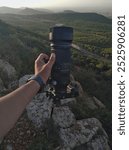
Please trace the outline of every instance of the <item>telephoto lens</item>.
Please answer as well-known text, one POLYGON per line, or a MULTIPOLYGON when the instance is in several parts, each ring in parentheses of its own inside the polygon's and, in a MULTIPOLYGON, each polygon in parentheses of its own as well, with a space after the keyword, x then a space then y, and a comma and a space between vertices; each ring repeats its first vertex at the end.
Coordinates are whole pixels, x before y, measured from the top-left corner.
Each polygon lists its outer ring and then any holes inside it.
POLYGON ((55 26, 51 28, 50 29, 49 38, 50 42, 51 52, 56 54, 56 60, 51 73, 51 82, 53 85, 55 89, 55 94, 59 99, 64 98, 66 97, 67 93, 67 86, 69 85, 70 81, 70 73, 72 60, 71 59, 71 48, 73 37, 73 29, 72 27, 60 26, 55 26))

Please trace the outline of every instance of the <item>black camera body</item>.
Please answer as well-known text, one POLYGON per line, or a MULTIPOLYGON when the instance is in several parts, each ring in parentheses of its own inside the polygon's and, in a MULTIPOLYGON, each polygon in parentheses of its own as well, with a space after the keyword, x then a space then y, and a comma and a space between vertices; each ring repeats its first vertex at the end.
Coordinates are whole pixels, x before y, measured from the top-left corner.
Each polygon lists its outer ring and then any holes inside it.
POLYGON ((72 63, 71 54, 71 47, 73 39, 73 29, 72 27, 60 26, 55 26, 51 28, 50 29, 49 38, 50 42, 51 52, 52 54, 54 52, 56 55, 56 60, 51 73, 51 77, 49 81, 50 89, 48 93, 49 93, 49 95, 53 96, 53 98, 57 100, 66 98, 75 97, 77 94, 78 96, 77 89, 75 91, 75 87, 73 88, 71 84, 70 77, 71 67, 72 63))

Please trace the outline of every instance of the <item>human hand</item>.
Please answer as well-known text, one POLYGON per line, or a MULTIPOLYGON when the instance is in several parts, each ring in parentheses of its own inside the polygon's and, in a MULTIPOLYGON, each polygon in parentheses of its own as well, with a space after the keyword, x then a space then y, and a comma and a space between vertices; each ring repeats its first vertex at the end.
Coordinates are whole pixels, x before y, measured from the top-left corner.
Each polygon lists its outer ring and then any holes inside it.
POLYGON ((35 75, 40 75, 45 83, 46 83, 51 73, 51 70, 53 65, 55 61, 55 55, 56 54, 52 53, 49 59, 49 56, 43 53, 41 53, 35 61, 35 75), (44 63, 44 59, 48 60, 48 62, 46 64, 44 63))

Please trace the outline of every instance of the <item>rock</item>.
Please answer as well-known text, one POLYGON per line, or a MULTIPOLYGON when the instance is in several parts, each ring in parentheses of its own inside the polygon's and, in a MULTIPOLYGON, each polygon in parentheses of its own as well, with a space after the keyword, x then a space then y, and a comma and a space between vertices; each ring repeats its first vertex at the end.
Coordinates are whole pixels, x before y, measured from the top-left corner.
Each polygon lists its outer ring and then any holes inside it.
POLYGON ((60 101, 61 105, 67 105, 76 104, 76 99, 74 98, 69 98, 65 99, 61 99, 60 101))
POLYGON ((55 107, 53 111, 52 118, 56 126, 60 127, 61 128, 67 128, 73 125, 75 122, 76 121, 75 118, 74 114, 72 113, 68 106, 64 106, 62 107, 55 107))
POLYGON ((96 109, 104 109, 105 107, 105 105, 99 100, 94 96, 95 97, 90 97, 88 96, 84 99, 86 99, 87 107, 93 110, 96 109))
POLYGON ((2 80, 1 79, 0 77, 0 92, 4 91, 5 90, 7 89, 5 88, 2 80))
POLYGON ((3 139, 4 138, 0 138, 0 145, 2 143, 3 139))
MULTIPOLYGON (((81 85, 77 80, 76 82, 73 76, 73 75, 70 75, 71 80, 73 85, 76 84, 78 88, 79 92, 79 101, 80 99, 85 100, 86 104, 87 102, 87 107, 90 107, 88 108, 95 110, 93 109, 105 108, 105 105, 99 100, 94 96, 92 97, 88 96, 88 94, 87 93, 83 91, 83 89, 81 85)), ((67 102, 67 99, 66 102, 66 103, 65 102, 65 101, 62 101, 61 105, 62 103, 62 105, 65 104, 70 102, 67 102)))
POLYGON ((70 75, 70 79, 71 81, 75 81, 75 79, 73 75, 71 73, 70 75))
POLYGON ((105 136, 98 136, 97 134, 96 138, 95 138, 89 142, 88 141, 86 148, 87 146, 87 150, 92 150, 90 149, 95 150, 110 150, 110 147, 109 147, 107 139, 106 140, 105 136))
MULTIPOLYGON (((26 108, 27 112, 28 118, 34 123, 35 127, 39 128, 43 127, 41 128, 45 128, 49 119, 50 119, 51 115, 52 108, 53 104, 53 100, 48 98, 45 93, 40 93, 36 95, 28 105, 26 108)), ((34 75, 27 75, 23 76, 22 78, 20 78, 19 82, 19 86, 21 86, 26 83, 28 79, 32 76, 34 75)))
MULTIPOLYGON (((84 119, 76 122, 73 127, 62 129, 64 128, 60 128, 59 134, 62 142, 62 146, 64 150, 68 150, 66 149, 72 150, 72 149, 82 145, 82 144, 86 144, 85 147, 86 149, 87 145, 89 147, 98 148, 93 150, 101 150, 101 148, 103 148, 102 150, 110 150, 105 148, 109 147, 108 146, 108 138, 103 129, 101 124, 98 120, 94 118, 89 118, 91 119, 84 119), (96 141, 94 140, 95 138, 96 136, 96 141), (100 141, 101 139, 101 142, 97 142, 100 141), (91 142, 90 144, 88 143, 91 142)), ((89 150, 91 150, 90 148, 89 150)))
POLYGON ((83 94, 83 96, 78 98, 79 101, 77 102, 80 102, 80 100, 84 101, 87 107, 92 110, 98 109, 102 109, 106 108, 104 104, 94 96, 95 97, 88 96, 87 94, 83 94))
POLYGON ((13 81, 17 79, 17 73, 14 67, 6 61, 2 59, 0 59, 0 77, 4 84, 4 87, 7 88, 3 90, 6 90, 7 89, 9 84, 13 81))
POLYGON ((94 102, 93 98, 88 96, 88 97, 85 98, 86 102, 88 108, 94 110, 94 109, 98 109, 98 108, 94 102))
POLYGON ((31 131, 29 130, 27 130, 27 134, 30 135, 31 131))
MULTIPOLYGON (((43 93, 38 93, 27 106, 26 108, 26 112, 28 117, 36 127, 36 131, 41 129, 43 130, 47 128, 47 129, 51 128, 51 130, 58 129, 56 132, 58 133, 60 142, 58 147, 55 149, 60 150, 81 150, 85 149, 89 150, 93 149, 94 150, 110 150, 110 148, 108 145, 108 137, 105 131, 102 127, 102 124, 96 118, 92 118, 80 120, 76 120, 75 116, 72 112, 69 107, 70 104, 76 104, 76 99, 74 98, 70 98, 61 100, 61 105, 58 104, 58 106, 53 103, 53 100, 48 98, 45 93, 41 92, 43 93), (52 121, 53 127, 52 125, 48 126, 49 121, 52 121)), ((95 97, 90 97, 85 93, 84 92, 79 83, 77 83, 80 88, 79 89, 80 96, 80 100, 85 100, 86 103, 88 108, 93 109, 104 108, 104 105, 95 97)), ((31 77, 33 75, 26 75, 20 79, 19 82, 19 86, 20 86, 26 83, 27 79, 31 77)), ((25 135, 32 136, 31 131, 28 127, 25 135)), ((20 133, 22 138, 23 135, 24 136, 22 129, 20 133)), ((46 129, 47 135, 49 132, 46 129)), ((75 80, 74 83, 76 82, 75 80)))
POLYGON ((53 104, 53 100, 48 98, 45 93, 39 93, 41 94, 37 94, 28 105, 26 108, 28 117, 34 124, 36 127, 41 128, 39 127, 43 127, 45 128, 47 124, 47 121, 50 119, 51 115, 52 108, 53 104))
POLYGON ((99 108, 105 108, 105 105, 99 100, 94 96, 93 99, 95 103, 98 107, 99 108))
POLYGON ((8 150, 13 150, 13 149, 12 145, 8 144, 6 148, 8 150))
POLYGON ((72 74, 70 74, 70 79, 72 84, 76 84, 78 88, 79 92, 79 97, 82 97, 84 95, 84 91, 81 85, 78 81, 77 82, 72 74))
POLYGON ((20 81, 16 80, 14 81, 12 81, 12 82, 8 84, 8 89, 16 89, 18 86, 18 82, 20 81))
MULTIPOLYGON (((10 79, 14 79, 12 80, 16 79, 16 71, 14 67, 6 61, 1 59, 0 60, 0 68, 1 72, 5 75, 10 79)), ((2 78, 2 77, 1 76, 1 78, 2 78)))
POLYGON ((21 78, 20 77, 19 83, 19 87, 26 83, 28 79, 32 76, 33 76, 33 74, 31 75, 26 75, 21 78))
POLYGON ((73 149, 75 150, 110 150, 110 147, 109 147, 107 139, 102 135, 102 136, 97 135, 99 136, 95 135, 97 136, 88 142, 89 143, 83 144, 81 145, 76 147, 76 148, 73 149))
POLYGON ((83 88, 82 88, 81 84, 77 81, 75 81, 76 86, 77 85, 79 91, 79 95, 81 98, 84 94, 83 88))

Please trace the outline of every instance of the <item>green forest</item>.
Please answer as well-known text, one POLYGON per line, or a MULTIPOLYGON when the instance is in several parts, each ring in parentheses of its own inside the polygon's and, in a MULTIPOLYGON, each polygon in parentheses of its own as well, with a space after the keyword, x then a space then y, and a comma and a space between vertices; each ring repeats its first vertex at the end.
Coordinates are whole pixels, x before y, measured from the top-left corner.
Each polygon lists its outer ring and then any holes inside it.
MULTIPOLYGON (((73 48, 72 49, 72 57, 73 61, 72 73, 76 80, 80 82, 82 86, 84 91, 89 95, 97 97, 106 107, 106 109, 100 109, 92 111, 86 108, 85 100, 76 102, 78 104, 72 108, 77 118, 80 119, 92 117, 98 118, 102 122, 103 126, 107 133, 110 139, 110 144, 111 146, 112 114, 112 52, 112 20, 103 16, 99 14, 93 13, 56 13, 54 14, 46 14, 24 15, 0 14, 0 58, 1 58, 7 61, 13 66, 14 66, 17 72, 17 77, 18 79, 24 75, 33 73, 33 65, 36 58, 41 52, 50 53, 50 45, 48 37, 49 32, 49 28, 57 24, 63 24, 74 28, 74 36, 73 43, 79 46, 84 50, 89 52, 95 54, 95 57, 89 55, 85 55, 73 48)), ((4 75, 1 79, 5 80, 4 75)))

